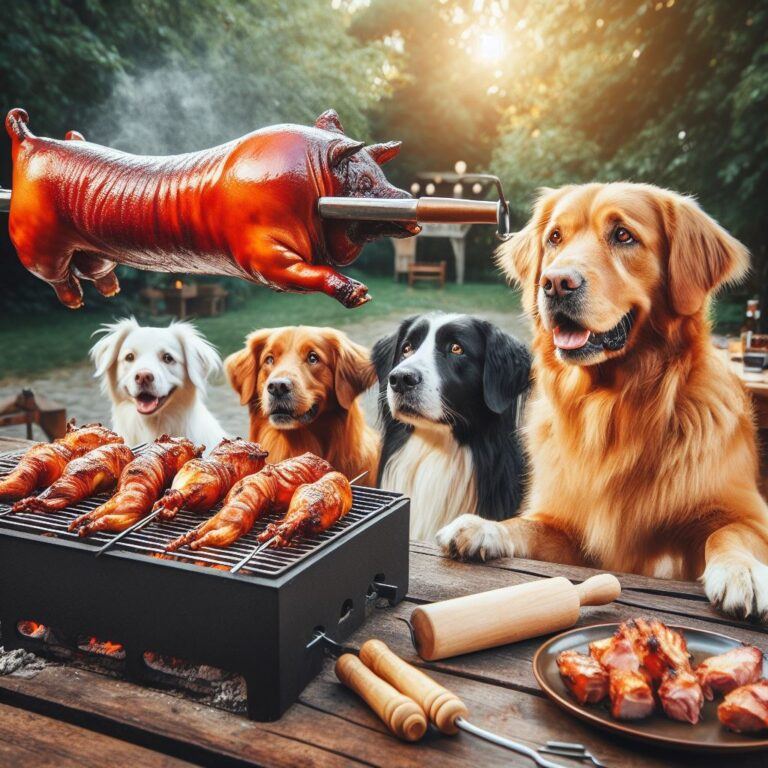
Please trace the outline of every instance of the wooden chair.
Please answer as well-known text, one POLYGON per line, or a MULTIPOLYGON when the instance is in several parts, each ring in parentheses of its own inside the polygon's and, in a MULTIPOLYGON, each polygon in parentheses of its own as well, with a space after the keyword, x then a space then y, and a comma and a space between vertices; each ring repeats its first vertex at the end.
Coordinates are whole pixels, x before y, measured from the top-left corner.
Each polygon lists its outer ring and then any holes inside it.
POLYGON ((446 261, 441 261, 436 263, 424 263, 420 264, 414 263, 409 265, 408 270, 408 284, 411 288, 416 281, 433 282, 437 282, 440 288, 444 288, 446 280, 446 261))
POLYGON ((66 409, 62 406, 41 396, 35 396, 31 389, 23 389, 20 394, 0 402, 0 427, 22 424, 26 424, 26 431, 27 439, 33 439, 32 425, 37 423, 50 440, 62 437, 66 434, 66 426, 67 422, 66 409))

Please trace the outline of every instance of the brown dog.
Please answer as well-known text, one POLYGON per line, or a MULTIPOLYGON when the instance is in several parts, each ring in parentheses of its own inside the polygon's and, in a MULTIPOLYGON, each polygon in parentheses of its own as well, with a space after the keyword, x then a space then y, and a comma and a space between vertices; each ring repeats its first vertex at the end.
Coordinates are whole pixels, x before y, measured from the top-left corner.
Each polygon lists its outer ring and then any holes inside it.
POLYGON ((323 457, 350 479, 367 470, 368 474, 360 480, 359 484, 372 485, 376 480, 380 447, 377 433, 367 425, 356 397, 375 382, 376 376, 367 349, 353 342, 343 333, 331 328, 298 326, 259 330, 249 335, 244 349, 225 359, 225 368, 231 385, 240 396, 240 403, 248 406, 250 417, 250 439, 260 443, 269 453, 269 462, 277 462, 309 451, 323 457))
POLYGON ((573 186, 542 193, 529 224, 499 251, 503 269, 522 284, 525 306, 534 324, 534 391, 527 408, 525 432, 532 463, 531 484, 522 517, 496 523, 465 515, 437 534, 442 547, 460 557, 513 555, 667 577, 702 578, 709 599, 728 613, 768 619, 768 508, 758 492, 755 435, 749 401, 737 379, 726 368, 711 345, 707 298, 720 284, 743 277, 749 264, 746 249, 689 199, 648 185, 617 183, 573 186))

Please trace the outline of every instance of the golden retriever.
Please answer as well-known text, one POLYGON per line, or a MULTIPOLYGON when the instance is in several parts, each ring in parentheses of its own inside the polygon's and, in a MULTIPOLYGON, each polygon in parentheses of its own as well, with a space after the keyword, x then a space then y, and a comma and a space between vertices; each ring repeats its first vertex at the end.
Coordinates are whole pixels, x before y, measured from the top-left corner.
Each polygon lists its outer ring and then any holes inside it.
POLYGON ((372 486, 376 480, 380 447, 377 433, 366 424, 364 415, 357 400, 358 396, 375 382, 376 374, 367 349, 351 341, 346 334, 331 328, 298 326, 264 329, 250 333, 244 349, 229 356, 224 365, 230 384, 239 395, 241 404, 248 406, 250 417, 250 439, 260 443, 269 453, 269 462, 277 462, 309 451, 324 458, 350 479, 366 470, 368 474, 358 483, 372 486))
POLYGON ((750 403, 737 378, 728 371, 711 344, 707 301, 715 288, 744 276, 749 264, 746 249, 700 209, 692 199, 649 185, 613 183, 572 186, 542 192, 528 225, 500 249, 498 259, 504 270, 522 284, 524 305, 534 325, 534 390, 526 411, 525 435, 533 469, 523 516, 500 523, 465 515, 438 533, 438 541, 449 552, 459 557, 512 555, 664 577, 702 578, 707 597, 728 614, 768 619, 768 507, 758 491, 756 441, 750 403))

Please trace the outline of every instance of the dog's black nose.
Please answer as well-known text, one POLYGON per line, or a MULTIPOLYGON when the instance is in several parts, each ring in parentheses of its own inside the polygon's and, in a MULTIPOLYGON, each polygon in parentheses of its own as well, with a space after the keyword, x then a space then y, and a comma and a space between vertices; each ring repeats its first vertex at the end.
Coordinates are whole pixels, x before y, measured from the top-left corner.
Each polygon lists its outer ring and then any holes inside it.
POLYGON ((154 376, 152 372, 148 370, 139 370, 135 375, 135 382, 140 386, 144 386, 153 382, 154 380, 154 376))
POLYGON ((412 369, 403 369, 394 371, 389 375, 389 383, 392 389, 398 393, 402 393, 419 385, 422 381, 422 377, 420 373, 412 369))
POLYGON ((293 389, 293 382, 288 378, 278 378, 270 381, 267 386, 268 393, 275 397, 281 397, 290 394, 293 389))
POLYGON ((573 293, 582 287, 584 283, 584 278, 578 271, 571 269, 558 269, 552 268, 543 272, 541 276, 540 284, 548 298, 564 297, 573 293))

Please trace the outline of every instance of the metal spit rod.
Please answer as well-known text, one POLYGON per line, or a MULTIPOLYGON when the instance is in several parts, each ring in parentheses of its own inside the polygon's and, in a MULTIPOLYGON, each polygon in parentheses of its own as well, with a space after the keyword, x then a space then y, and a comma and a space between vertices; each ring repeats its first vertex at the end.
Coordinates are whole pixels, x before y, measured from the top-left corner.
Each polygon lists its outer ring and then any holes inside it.
POLYGON ((453 223, 476 224, 496 224, 500 216, 500 203, 496 201, 477 200, 454 198, 425 197, 417 199, 393 199, 337 197, 321 197, 318 202, 318 210, 322 218, 379 221, 405 221, 415 223, 453 223))
POLYGON ((9 212, 10 208, 11 194, 11 190, 0 187, 0 212, 9 212))

